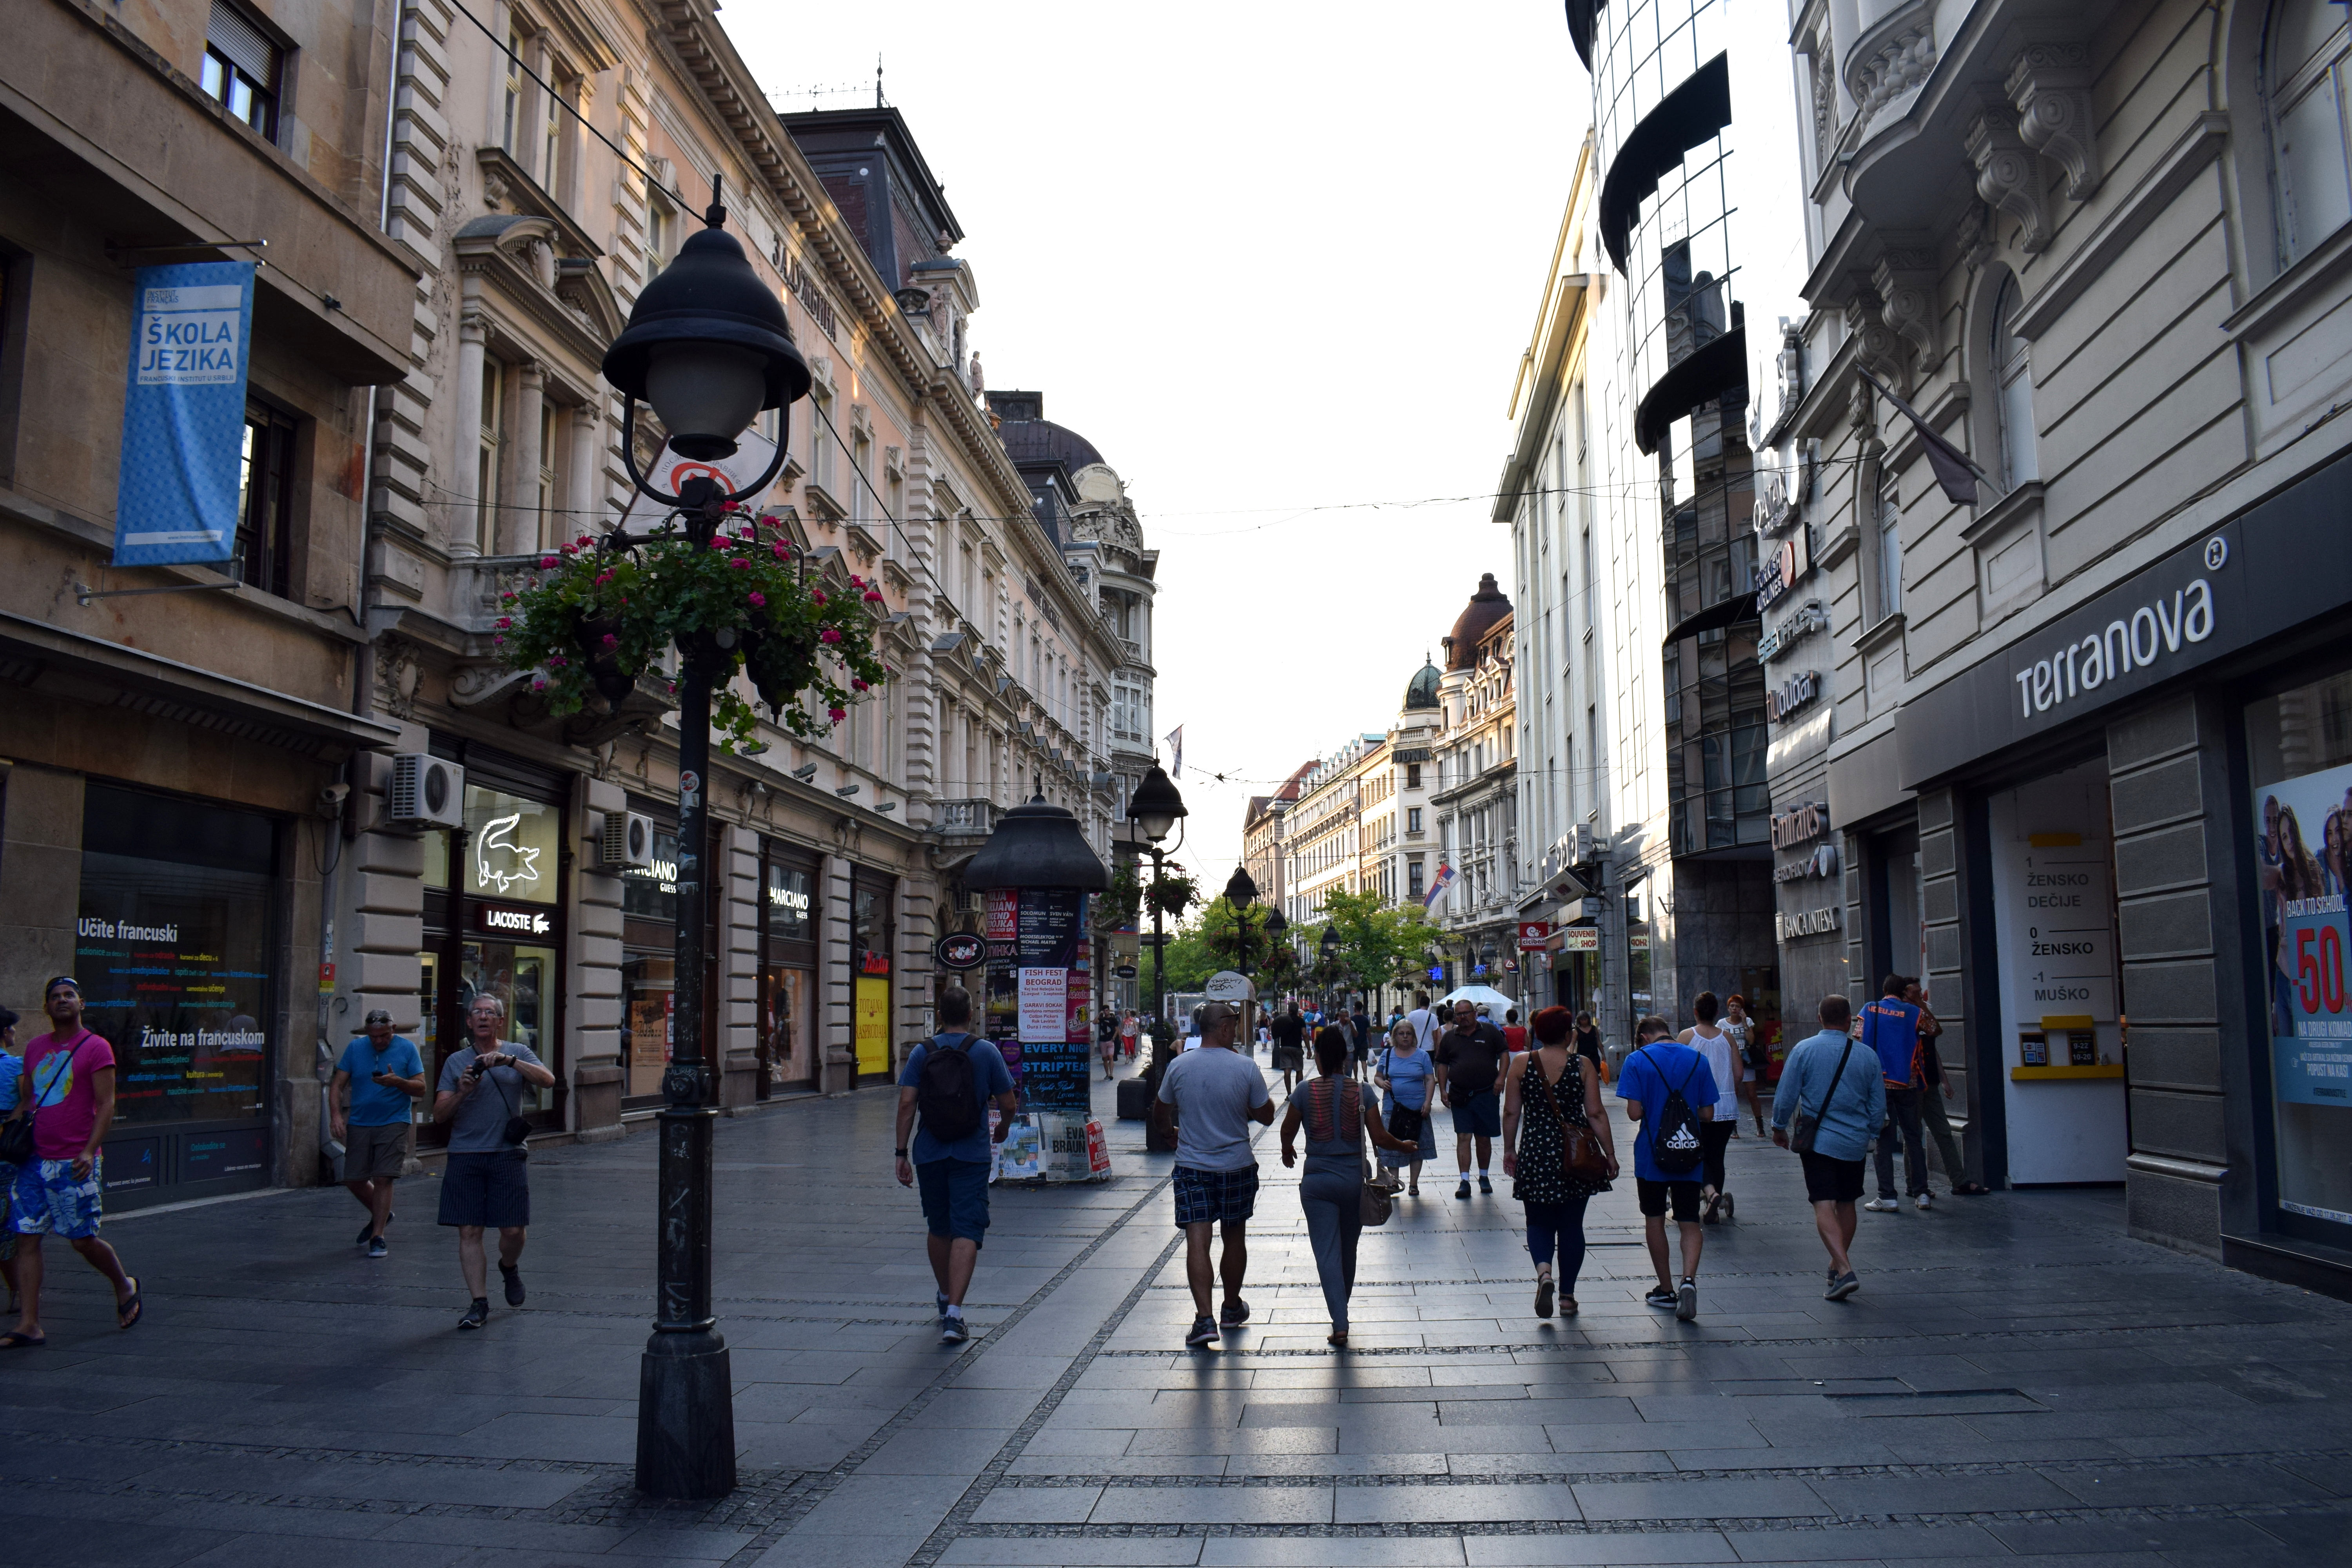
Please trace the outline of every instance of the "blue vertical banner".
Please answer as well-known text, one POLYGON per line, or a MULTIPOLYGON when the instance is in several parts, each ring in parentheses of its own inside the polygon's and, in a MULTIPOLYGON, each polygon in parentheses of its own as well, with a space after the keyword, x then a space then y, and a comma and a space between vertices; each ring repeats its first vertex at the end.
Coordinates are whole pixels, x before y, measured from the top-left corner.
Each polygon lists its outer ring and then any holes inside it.
POLYGON ((132 344, 121 442, 114 565, 122 566, 226 561, 234 554, 237 531, 255 263, 216 262, 142 268, 136 273, 132 344))

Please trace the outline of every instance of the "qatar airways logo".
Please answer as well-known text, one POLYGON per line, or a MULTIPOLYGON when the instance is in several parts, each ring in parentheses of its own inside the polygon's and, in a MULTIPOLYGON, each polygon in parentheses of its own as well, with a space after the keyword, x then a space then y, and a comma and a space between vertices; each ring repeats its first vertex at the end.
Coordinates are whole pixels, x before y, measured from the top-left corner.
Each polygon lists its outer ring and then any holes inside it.
MULTIPOLYGON (((2162 658, 2210 638, 2215 628, 2214 597, 2208 580, 2200 576, 2169 596, 2136 608, 2129 616, 2112 619, 2105 628, 2063 646, 2013 674, 2021 695, 2021 716, 2030 719, 2137 669, 2154 667, 2162 658)), ((2208 546, 2208 565, 2218 565, 2215 550, 2208 546)))

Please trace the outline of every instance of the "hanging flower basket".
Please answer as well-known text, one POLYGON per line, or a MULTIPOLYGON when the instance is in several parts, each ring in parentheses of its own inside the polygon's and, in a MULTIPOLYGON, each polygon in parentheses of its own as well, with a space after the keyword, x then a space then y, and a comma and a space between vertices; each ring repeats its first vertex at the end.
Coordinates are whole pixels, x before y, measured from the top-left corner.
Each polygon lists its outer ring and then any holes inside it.
POLYGON ((853 576, 849 592, 829 592, 805 576, 806 563, 770 521, 745 516, 698 550, 683 532, 654 538, 626 555, 603 553, 586 536, 541 558, 536 584, 502 595, 493 643, 509 667, 533 672, 532 687, 559 718, 581 711, 593 693, 616 708, 666 647, 696 655, 712 674, 714 735, 722 750, 743 754, 759 750, 756 710, 733 682, 744 671, 778 724, 798 735, 818 737, 846 718, 849 706, 887 677, 871 644, 874 625, 866 605, 883 602, 878 590, 853 576))
POLYGON ((1146 887, 1145 895, 1150 907, 1170 918, 1180 918, 1198 900, 1198 885, 1189 874, 1172 867, 1168 868, 1146 887))

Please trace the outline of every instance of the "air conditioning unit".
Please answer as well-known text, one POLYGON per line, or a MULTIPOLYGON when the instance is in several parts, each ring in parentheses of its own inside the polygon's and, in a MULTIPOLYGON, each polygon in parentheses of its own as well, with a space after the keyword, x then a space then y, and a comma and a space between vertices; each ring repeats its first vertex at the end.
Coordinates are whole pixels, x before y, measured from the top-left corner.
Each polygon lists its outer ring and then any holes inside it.
POLYGON ((600 860, 606 868, 649 868, 654 858, 654 825, 649 817, 634 812, 605 812, 598 842, 600 860))
POLYGON ((1570 832, 1567 848, 1569 863, 1572 866, 1590 864, 1595 858, 1595 845, 1593 830, 1589 823, 1573 825, 1570 832))
POLYGON ((464 770, 458 764, 424 753, 402 753, 393 756, 393 770, 386 792, 385 826, 396 830, 420 830, 436 826, 463 827, 464 770))

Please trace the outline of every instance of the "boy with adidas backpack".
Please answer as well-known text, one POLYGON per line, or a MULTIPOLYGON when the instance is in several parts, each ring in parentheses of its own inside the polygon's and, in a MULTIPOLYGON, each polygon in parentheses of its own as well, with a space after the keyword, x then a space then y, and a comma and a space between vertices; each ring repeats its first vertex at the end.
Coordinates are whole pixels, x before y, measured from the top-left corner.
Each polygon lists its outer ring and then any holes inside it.
POLYGON ((968 1032, 971 1001, 967 990, 951 985, 941 992, 937 1005, 940 1031, 911 1051, 902 1072, 896 1125, 896 1173, 900 1184, 918 1186, 928 1231, 928 1256, 936 1279, 942 1343, 961 1344, 969 1336, 961 1307, 989 1221, 988 1184, 992 1162, 986 1106, 992 1099, 1001 1114, 992 1140, 1001 1142, 1010 1130, 1016 1104, 1012 1078, 995 1045, 968 1032))
POLYGON ((1671 1027, 1659 1016, 1642 1017, 1637 1027, 1638 1047, 1623 1063, 1617 1086, 1630 1119, 1637 1124, 1634 1157, 1638 1206, 1644 1218, 1646 1244, 1659 1284, 1643 1297, 1647 1305, 1674 1310, 1682 1321, 1696 1319, 1697 1305, 1696 1274, 1702 1248, 1702 1171, 1705 1145, 1701 1124, 1712 1119, 1719 1098, 1718 1086, 1703 1054, 1673 1039, 1671 1027), (1678 1285, 1670 1274, 1664 1220, 1670 1206, 1679 1228, 1683 1274, 1678 1285))

